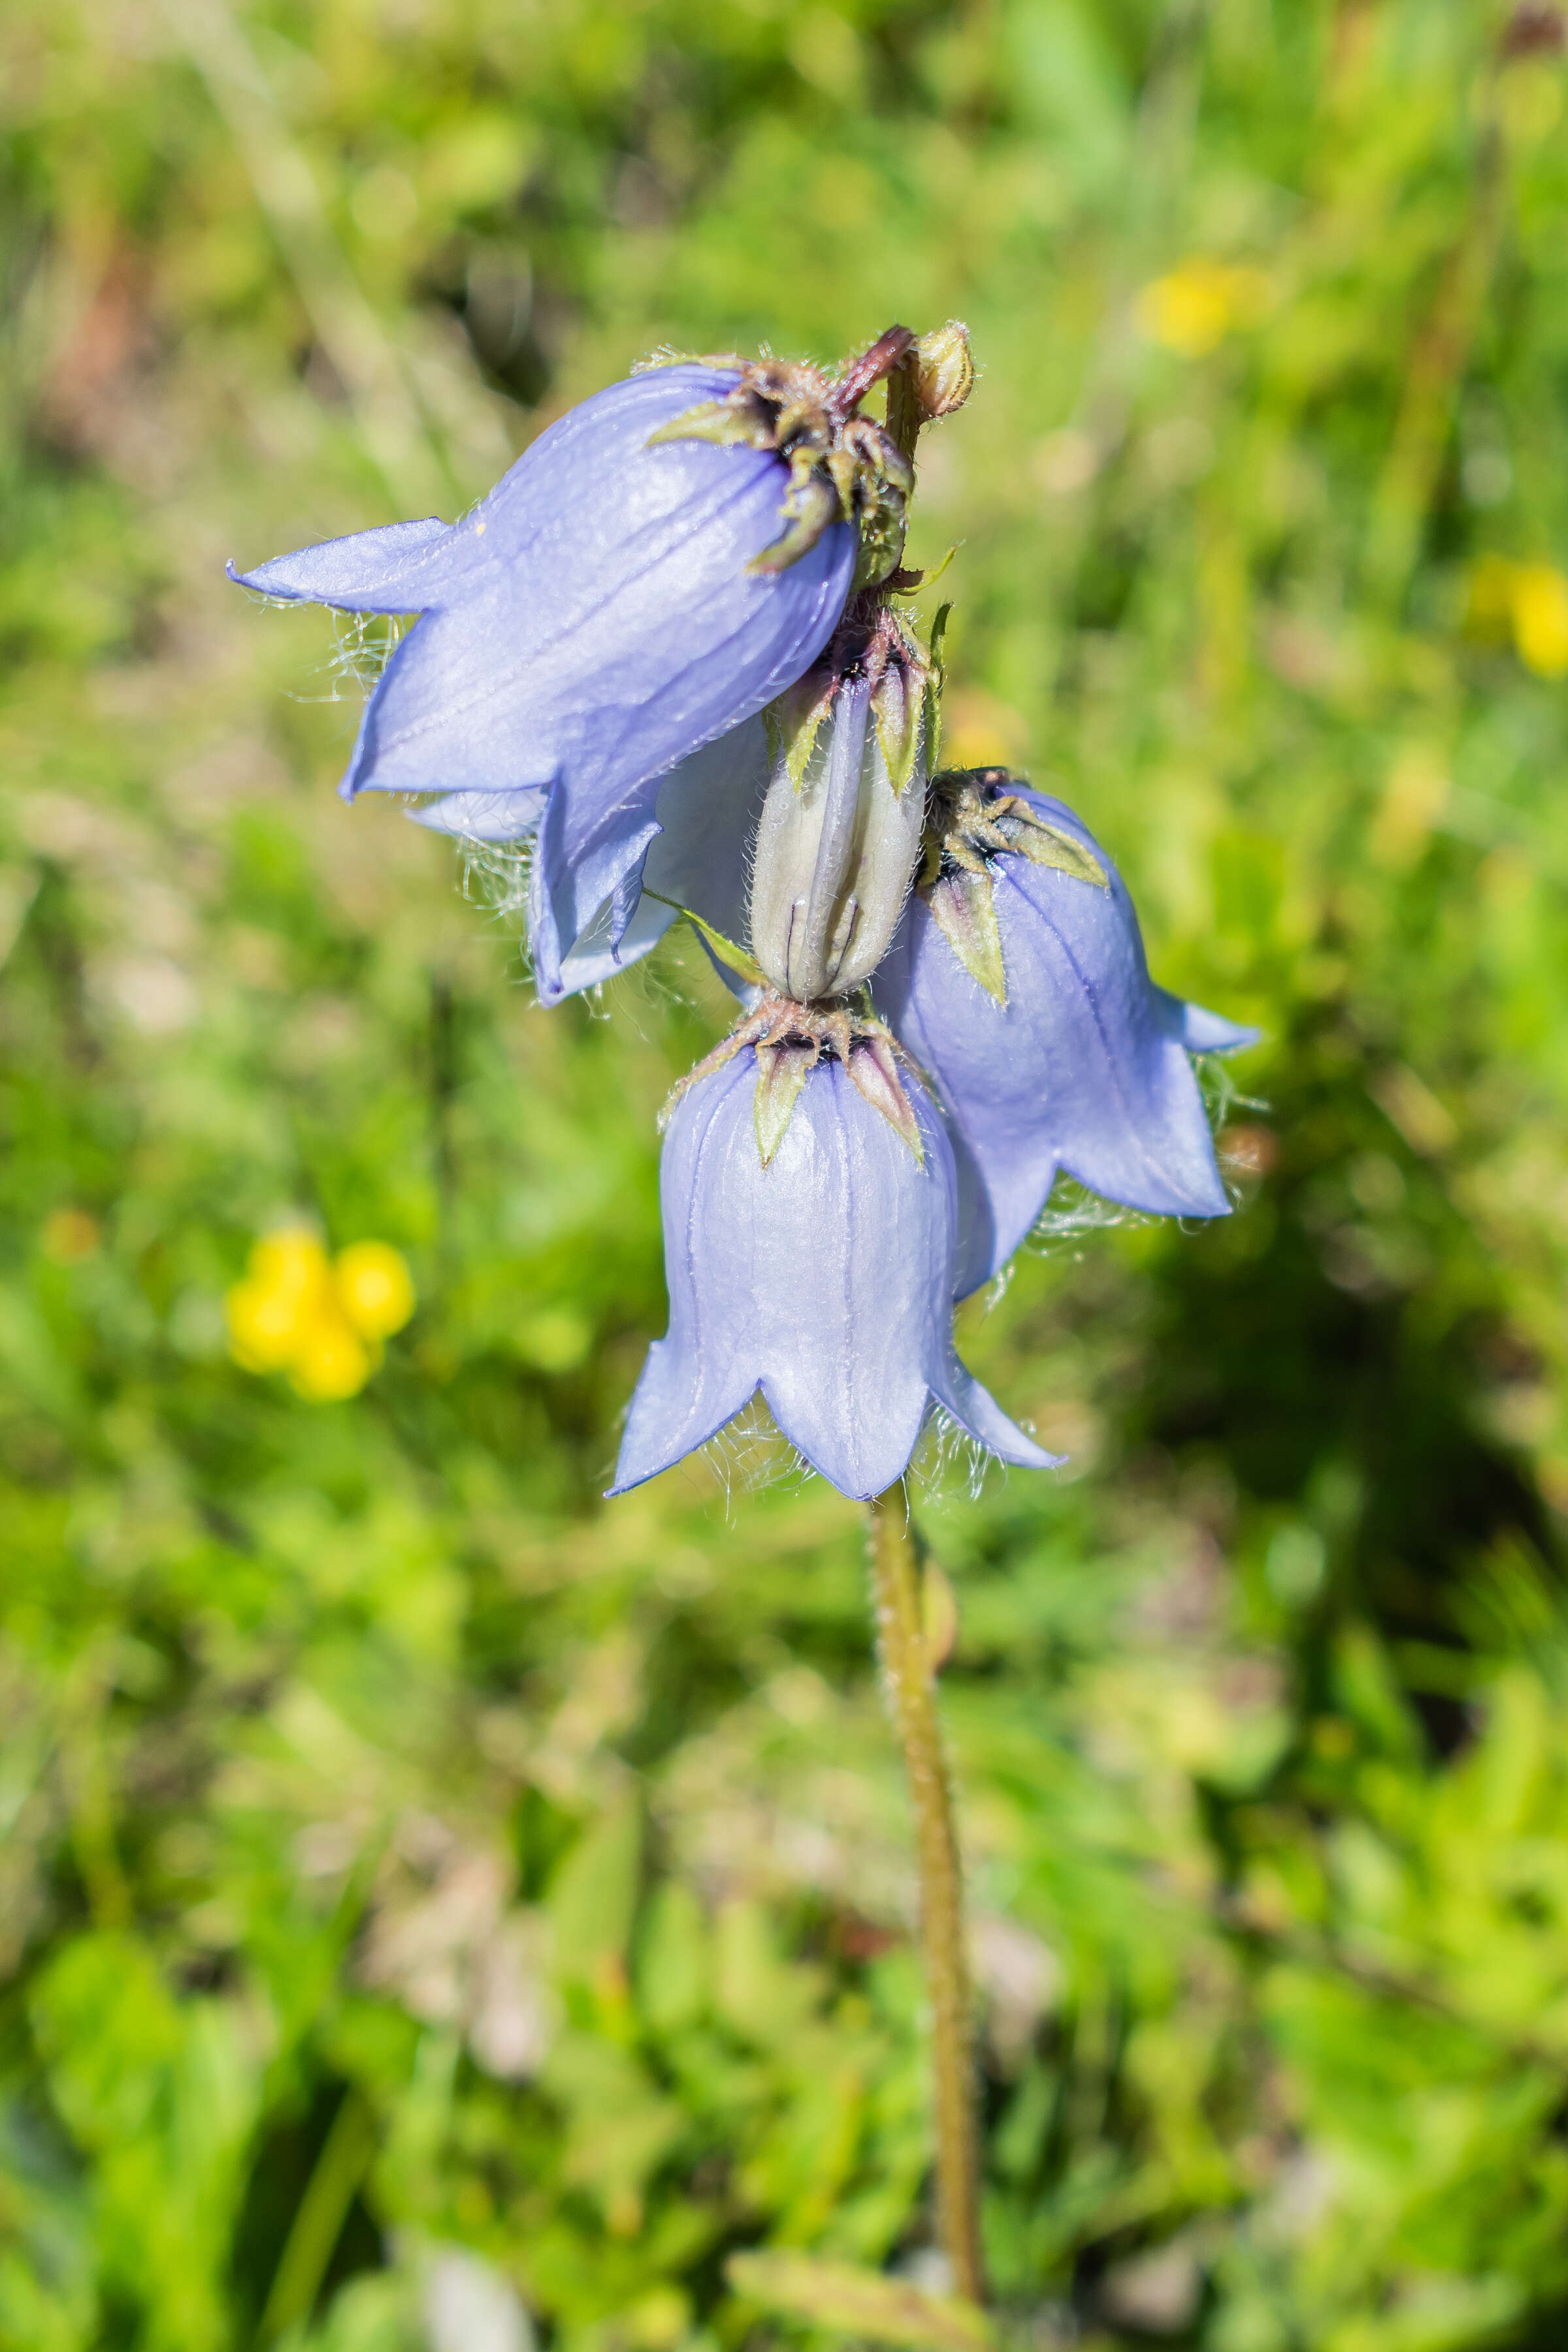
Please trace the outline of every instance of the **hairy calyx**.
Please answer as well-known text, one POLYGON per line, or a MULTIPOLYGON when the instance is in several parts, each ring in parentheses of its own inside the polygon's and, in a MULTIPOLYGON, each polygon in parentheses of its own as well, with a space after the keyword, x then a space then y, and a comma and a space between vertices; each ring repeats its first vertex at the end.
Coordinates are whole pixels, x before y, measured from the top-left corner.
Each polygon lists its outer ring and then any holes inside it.
POLYGON ((651 436, 649 446, 687 438, 774 452, 788 467, 789 484, 781 509, 783 535, 752 560, 749 569, 764 574, 784 572, 816 546, 829 525, 839 520, 855 525, 860 544, 854 587, 875 586, 897 571, 902 551, 908 503, 914 486, 913 464, 890 430, 858 412, 866 394, 917 349, 917 337, 895 325, 833 379, 808 364, 771 359, 739 362, 739 380, 728 395, 685 411, 651 436))
POLYGON ((759 1155, 766 1167, 787 1130, 796 1101, 811 1072, 822 1062, 838 1061, 862 1097, 886 1118, 921 1164, 925 1158, 919 1123, 901 1078, 902 1051, 885 1024, 861 1009, 841 1003, 806 1003, 770 992, 675 1088, 665 1117, 689 1087, 750 1047, 757 1059, 754 1119, 759 1155))
POLYGON ((1047 820, 1014 786, 1018 782, 1006 769, 943 770, 930 781, 923 854, 917 887, 958 960, 1000 1004, 1007 1002, 1005 971, 993 895, 993 866, 998 856, 1016 853, 1037 866, 1051 866, 1101 888, 1110 887, 1103 866, 1075 835, 1047 820))

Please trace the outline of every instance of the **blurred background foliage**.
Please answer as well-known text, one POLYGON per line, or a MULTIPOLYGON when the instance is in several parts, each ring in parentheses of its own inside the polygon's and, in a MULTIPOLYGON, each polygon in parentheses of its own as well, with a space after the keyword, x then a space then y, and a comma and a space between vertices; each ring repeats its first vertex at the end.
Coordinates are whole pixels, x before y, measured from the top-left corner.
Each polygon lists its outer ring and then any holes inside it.
POLYGON ((858 1515, 814 1481, 752 1489, 746 1444, 606 1509, 597 1500, 645 1343, 662 1328, 655 1113, 723 1015, 690 954, 546 1017, 531 1007, 510 929, 464 900, 447 845, 333 795, 374 636, 257 607, 221 568, 403 514, 461 509, 550 417, 659 344, 838 354, 888 324, 967 318, 985 372, 970 408, 930 436, 912 560, 958 542, 950 748, 1013 761, 1080 808, 1128 873, 1162 980, 1268 1031, 1217 1110, 1239 1212, 1217 1230, 1100 1225, 1069 1200, 999 1303, 963 1310, 969 1360, 1072 1462, 1058 1480, 931 1478, 918 1516, 957 1593, 961 1632, 942 1687, 962 1783, 985 2021, 986 2230, 998 2292, 1029 2347, 1178 2345, 1215 2352, 1547 2352, 1568 2334, 1568 1427, 1562 1407, 1568 1233, 1568 829, 1562 817, 1568 637, 1568 72, 1556 8, 1447 0, 11 0, 0 26, 0 2343, 7 2352, 721 2352, 769 2331, 722 2284, 729 2251, 765 2243, 929 2271, 925 2113, 906 1816, 870 1672, 858 1515), (380 1244, 413 1270, 415 1317, 329 1378, 232 1360, 223 1303, 268 1231, 303 1224, 323 1253, 380 1244))

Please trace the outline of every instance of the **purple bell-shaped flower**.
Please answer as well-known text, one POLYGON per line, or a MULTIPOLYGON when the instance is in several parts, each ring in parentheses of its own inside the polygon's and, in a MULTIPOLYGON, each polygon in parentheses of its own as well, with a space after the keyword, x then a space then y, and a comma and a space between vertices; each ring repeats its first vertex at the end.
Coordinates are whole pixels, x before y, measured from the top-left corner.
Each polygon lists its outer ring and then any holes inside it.
MULTIPOLYGON (((689 756, 658 782, 656 813, 659 829, 613 897, 602 905, 560 962, 560 992, 564 993, 608 982, 648 953, 684 909, 729 941, 744 940, 752 851, 772 768, 772 752, 763 719, 754 717, 689 756)), ((542 868, 536 861, 530 881, 538 892, 542 868)), ((721 965, 721 974, 733 988, 736 975, 721 965)))
POLYGON ((683 362, 655 368, 605 389, 552 425, 461 522, 409 521, 310 547, 234 577, 268 595, 352 611, 423 615, 396 649, 367 707, 342 789, 438 795, 423 821, 485 841, 537 839, 529 923, 537 983, 547 1003, 564 992, 563 963, 605 908, 623 930, 636 904, 628 883, 658 832, 660 782, 685 758, 758 712, 807 669, 837 625, 850 587, 882 578, 897 565, 911 469, 885 431, 855 413, 863 394, 913 341, 897 329, 836 381, 778 362, 683 362))
POLYGON ((1245 1046, 1258 1034, 1175 997, 1152 982, 1133 904, 1115 867, 1071 809, 997 771, 948 772, 933 781, 927 864, 899 934, 873 984, 879 1012, 934 1085, 948 1116, 957 1169, 959 1216, 955 1294, 963 1297, 999 1270, 1038 1217, 1059 1170, 1110 1200, 1154 1213, 1215 1218, 1230 1208, 1215 1161, 1211 1131, 1189 1055, 1245 1046))
POLYGON ((670 1330, 652 1348, 631 1405, 612 1493, 636 1486, 711 1439, 760 1391, 779 1428, 808 1463, 847 1496, 870 1497, 900 1478, 933 1406, 980 1445, 1014 1465, 1049 1468, 1056 1459, 1024 1435, 956 1358, 952 1311, 956 1188, 952 1150, 934 1107, 877 1024, 772 998, 685 1085, 668 1125, 660 1171, 670 1330))

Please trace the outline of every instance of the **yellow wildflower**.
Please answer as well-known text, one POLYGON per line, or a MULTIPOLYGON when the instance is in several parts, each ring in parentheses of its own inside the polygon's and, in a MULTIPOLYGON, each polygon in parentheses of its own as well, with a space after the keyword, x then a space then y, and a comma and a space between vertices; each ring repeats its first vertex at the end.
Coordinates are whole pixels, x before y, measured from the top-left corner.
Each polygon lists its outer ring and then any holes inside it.
POLYGON ((353 1395, 363 1386, 379 1357, 341 1314, 329 1312, 321 1316, 304 1333, 290 1369, 292 1384, 300 1395, 315 1402, 337 1401, 353 1395))
POLYGON ((231 1288, 226 1300, 232 1355, 245 1369, 258 1372, 288 1371, 298 1392, 317 1402, 342 1399, 358 1392, 381 1358, 380 1341, 406 1323, 415 1304, 412 1281, 402 1255, 384 1243, 353 1244, 331 1261, 320 1239, 307 1229, 288 1226, 264 1236, 253 1246, 247 1276, 231 1288))
POLYGON ((407 1322, 414 1310, 415 1296, 407 1265, 400 1253, 385 1243, 367 1241, 349 1245, 338 1255, 333 1271, 337 1288, 347 1319, 363 1337, 378 1340, 395 1333, 407 1322))
POLYGON ((1147 339, 1189 358, 1201 357, 1214 350, 1235 330, 1253 322, 1261 312, 1269 290, 1266 274, 1253 267, 1224 263, 1198 255, 1184 259, 1176 268, 1144 286, 1136 299, 1135 314, 1138 326, 1147 339))
POLYGON ((1550 564, 1536 562, 1514 567, 1511 618, 1515 646, 1521 661, 1538 676, 1551 679, 1568 675, 1568 578, 1550 564))
POLYGON ((285 1228, 263 1237, 252 1248, 247 1276, 230 1290, 226 1301, 233 1355, 246 1369, 261 1373, 284 1370, 293 1362, 305 1337, 326 1304, 330 1276, 326 1253, 317 1237, 303 1229, 285 1228))
POLYGON ((1471 573, 1465 623, 1467 634, 1482 641, 1505 642, 1510 637, 1520 659, 1539 677, 1552 680, 1568 675, 1568 577, 1548 562, 1521 563, 1490 551, 1480 558, 1471 573))

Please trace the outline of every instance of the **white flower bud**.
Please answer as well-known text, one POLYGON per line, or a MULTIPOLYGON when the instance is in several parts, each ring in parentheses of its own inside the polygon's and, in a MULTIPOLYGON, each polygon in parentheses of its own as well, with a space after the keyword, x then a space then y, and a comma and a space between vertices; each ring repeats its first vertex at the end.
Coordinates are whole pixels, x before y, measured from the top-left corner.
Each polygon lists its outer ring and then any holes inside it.
POLYGON ((797 784, 784 750, 776 758, 758 830, 751 899, 752 951, 773 986, 800 1003, 847 992, 871 976, 891 940, 920 856, 926 803, 927 771, 923 713, 913 719, 920 731, 911 772, 900 793, 892 788, 880 728, 872 722, 872 688, 863 673, 844 677, 819 727, 797 784))
POLYGON ((921 422, 929 422, 953 412, 966 403, 973 385, 975 371, 967 327, 961 321, 951 321, 918 340, 907 363, 912 375, 921 422))

